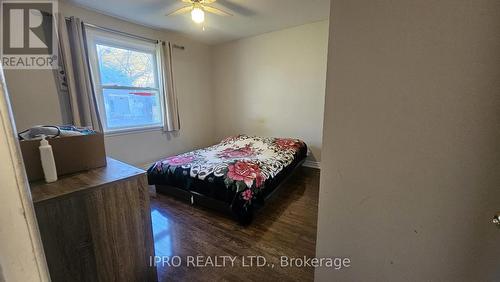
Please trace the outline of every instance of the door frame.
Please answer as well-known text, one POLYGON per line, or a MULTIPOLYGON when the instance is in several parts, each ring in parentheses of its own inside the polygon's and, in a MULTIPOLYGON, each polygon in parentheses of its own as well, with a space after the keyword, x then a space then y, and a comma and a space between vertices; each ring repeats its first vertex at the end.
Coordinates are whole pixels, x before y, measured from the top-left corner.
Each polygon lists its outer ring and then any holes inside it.
POLYGON ((0 231, 0 281, 50 281, 49 273, 32 201, 31 194, 17 137, 15 125, 2 66, 0 65, 0 175, 1 182, 0 195, 0 223, 3 227, 0 231))

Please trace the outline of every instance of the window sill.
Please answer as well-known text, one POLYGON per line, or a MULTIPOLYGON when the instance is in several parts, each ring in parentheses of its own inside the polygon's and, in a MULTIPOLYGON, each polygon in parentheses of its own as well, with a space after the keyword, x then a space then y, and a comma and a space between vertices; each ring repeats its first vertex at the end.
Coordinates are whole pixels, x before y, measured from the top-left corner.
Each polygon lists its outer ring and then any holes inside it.
POLYGON ((130 129, 118 130, 105 133, 105 137, 109 137, 120 136, 124 135, 137 134, 149 132, 158 131, 162 131, 163 127, 164 126, 154 126, 156 127, 140 128, 134 129, 130 129))

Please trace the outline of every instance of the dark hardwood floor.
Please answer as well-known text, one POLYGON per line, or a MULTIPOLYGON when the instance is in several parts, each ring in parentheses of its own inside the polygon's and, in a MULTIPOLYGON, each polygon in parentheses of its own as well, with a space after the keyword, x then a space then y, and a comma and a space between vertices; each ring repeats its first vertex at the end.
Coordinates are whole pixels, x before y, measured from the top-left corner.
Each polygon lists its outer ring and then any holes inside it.
POLYGON ((250 226, 242 226, 229 216, 189 204, 164 195, 158 194, 151 199, 151 208, 156 256, 164 256, 172 258, 171 265, 163 263, 158 264, 158 281, 313 281, 314 269, 305 267, 281 268, 280 263, 280 256, 297 257, 314 257, 315 253, 318 196, 319 184, 319 170, 301 167, 287 181, 277 195, 255 214, 254 220, 250 226), (218 265, 222 265, 222 256, 236 257, 233 268, 230 259, 226 259, 226 267, 201 267, 187 266, 188 256, 202 256, 204 265, 208 259, 219 255, 218 265), (255 266, 258 259, 254 259, 254 267, 249 267, 251 256, 260 256, 265 257, 267 265, 262 267, 255 266), (180 267, 173 267, 172 263, 176 264, 182 260, 180 267))

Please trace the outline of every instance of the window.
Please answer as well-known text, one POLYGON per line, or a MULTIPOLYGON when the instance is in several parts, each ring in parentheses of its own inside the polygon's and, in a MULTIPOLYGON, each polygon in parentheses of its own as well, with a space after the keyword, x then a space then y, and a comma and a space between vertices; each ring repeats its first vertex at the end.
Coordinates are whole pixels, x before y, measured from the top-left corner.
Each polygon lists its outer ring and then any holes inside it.
POLYGON ((88 50, 92 72, 92 77, 97 98, 99 110, 104 131, 108 133, 163 127, 164 116, 163 98, 159 66, 159 53, 154 43, 99 30, 89 29, 87 32, 88 50))

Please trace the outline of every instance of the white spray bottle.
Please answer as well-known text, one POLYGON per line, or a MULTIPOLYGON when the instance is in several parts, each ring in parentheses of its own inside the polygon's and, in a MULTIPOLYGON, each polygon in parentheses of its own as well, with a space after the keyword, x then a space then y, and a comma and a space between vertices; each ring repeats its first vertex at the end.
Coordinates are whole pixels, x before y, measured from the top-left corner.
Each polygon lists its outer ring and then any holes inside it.
POLYGON ((40 142, 39 150, 40 150, 41 161, 44 174, 45 178, 45 181, 48 183, 57 181, 57 172, 54 158, 53 154, 52 147, 48 142, 46 139, 45 135, 41 135, 42 139, 40 142))

